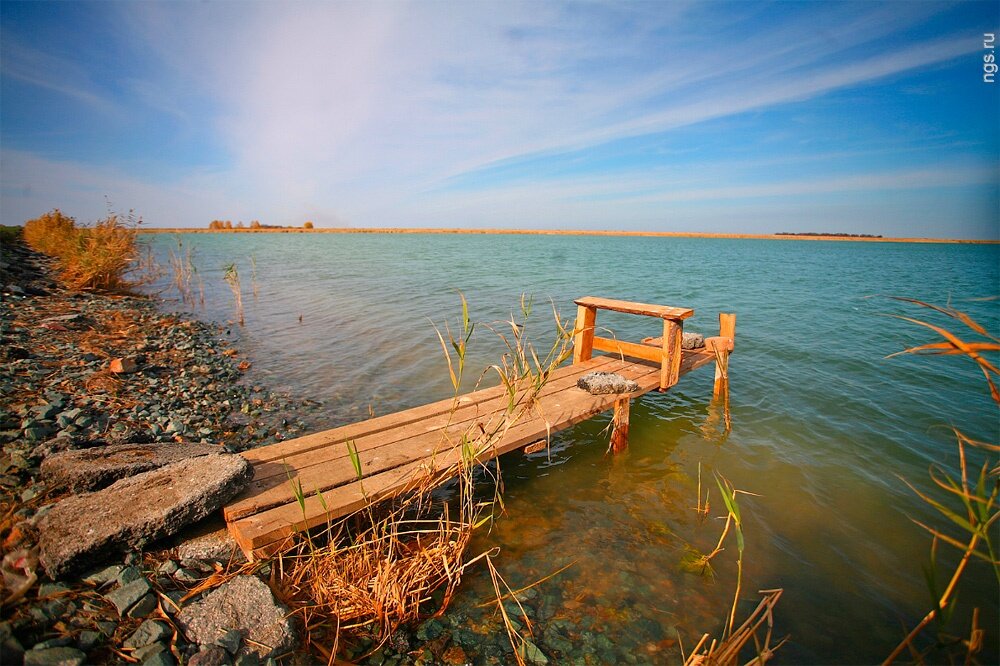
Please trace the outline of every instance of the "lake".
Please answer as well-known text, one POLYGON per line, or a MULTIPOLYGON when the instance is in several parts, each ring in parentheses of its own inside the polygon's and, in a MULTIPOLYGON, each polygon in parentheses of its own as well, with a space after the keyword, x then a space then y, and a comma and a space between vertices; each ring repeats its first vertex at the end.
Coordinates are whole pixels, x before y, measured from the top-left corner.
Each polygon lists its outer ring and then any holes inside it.
MULTIPOLYGON (((980 370, 964 357, 886 357, 909 346, 938 341, 933 332, 889 315, 903 314, 945 323, 963 335, 961 324, 879 295, 905 296, 961 308, 998 335, 1000 307, 985 298, 1000 293, 1000 245, 976 245, 515 235, 270 234, 142 235, 163 264, 169 252, 190 249, 206 294, 204 307, 167 300, 165 307, 191 311, 200 318, 223 322, 234 319, 233 297, 222 276, 227 264, 237 264, 247 324, 228 327, 253 362, 252 376, 273 387, 323 402, 325 409, 308 423, 318 430, 448 397, 452 388, 434 328, 459 317, 461 290, 477 323, 499 322, 517 310, 521 293, 534 295, 529 331, 543 348, 552 330, 552 303, 565 319, 575 315, 574 298, 591 295, 695 308, 684 329, 714 335, 719 311, 737 313, 736 349, 730 364, 732 430, 725 434, 712 404, 712 367, 688 375, 666 394, 650 394, 633 405, 628 452, 607 457, 607 414, 555 435, 550 453, 503 457, 506 515, 472 543, 477 552, 499 546, 498 568, 513 587, 529 584, 571 563, 571 568, 540 585, 564 636, 604 659, 653 664, 675 659, 677 634, 688 650, 704 632, 719 633, 736 584, 735 552, 719 555, 714 579, 685 572, 680 563, 690 546, 710 551, 722 528, 723 506, 711 475, 717 471, 750 495, 740 495, 746 543, 742 611, 755 606, 757 589, 784 588, 776 615, 776 633, 790 636, 776 663, 867 663, 882 660, 931 606, 921 568, 928 560, 931 537, 910 519, 942 527, 944 520, 906 488, 903 477, 926 491, 930 464, 954 465, 958 455, 951 426, 996 444, 1000 420, 980 370), (711 496, 711 518, 700 524, 695 513, 699 466, 711 496)), ((974 605, 990 636, 984 655, 997 655, 998 587, 990 567, 976 561, 967 574, 954 629, 964 634, 974 605)), ((485 568, 467 575, 453 612, 472 615, 493 591, 485 568)), ((653 320, 601 314, 597 322, 625 340, 660 334, 653 320)), ((480 324, 471 344, 469 375, 497 360, 501 350, 494 334, 480 324)), ((938 560, 955 562, 954 550, 941 545, 938 560)), ((165 299, 173 298, 165 278, 157 286, 165 299)))

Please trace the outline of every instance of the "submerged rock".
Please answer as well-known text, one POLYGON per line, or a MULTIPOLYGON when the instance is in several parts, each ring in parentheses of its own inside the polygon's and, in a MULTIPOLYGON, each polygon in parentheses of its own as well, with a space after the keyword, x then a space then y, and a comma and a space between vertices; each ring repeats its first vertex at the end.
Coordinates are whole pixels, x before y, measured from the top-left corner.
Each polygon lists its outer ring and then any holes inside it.
POLYGON ((41 562, 51 577, 57 578, 92 565, 99 559, 128 548, 137 548, 153 540, 174 534, 186 525, 201 519, 218 509, 245 487, 254 473, 250 464, 240 456, 214 454, 186 460, 121 480, 102 490, 64 499, 53 507, 39 522, 41 562))
POLYGON ((601 372, 591 372, 580 377, 577 383, 578 387, 585 390, 594 395, 600 394, 629 393, 639 390, 639 386, 635 381, 629 380, 617 373, 601 372))
POLYGON ((159 468, 187 459, 220 452, 217 446, 198 444, 185 444, 162 443, 158 444, 122 444, 61 452, 46 457, 41 466, 42 478, 52 486, 65 486, 77 491, 94 490, 107 486, 120 479, 159 468))
POLYGON ((288 616, 288 609, 276 601, 269 587, 257 577, 241 575, 208 594, 203 600, 184 608, 176 618, 188 639, 206 646, 214 645, 232 630, 240 631, 245 643, 239 650, 242 655, 255 650, 262 659, 287 653, 297 645, 297 636, 288 616))

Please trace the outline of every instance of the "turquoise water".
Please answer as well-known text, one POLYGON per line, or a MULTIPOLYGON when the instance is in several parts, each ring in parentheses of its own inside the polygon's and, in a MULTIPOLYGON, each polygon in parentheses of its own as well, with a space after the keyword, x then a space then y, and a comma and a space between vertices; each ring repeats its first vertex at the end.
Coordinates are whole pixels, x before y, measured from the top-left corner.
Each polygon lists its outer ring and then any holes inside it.
MULTIPOLYGON (((718 425, 710 367, 687 376, 670 393, 645 397, 633 409, 629 452, 617 458, 605 457, 607 416, 581 424, 556 436, 551 456, 513 454, 502 459, 508 516, 474 544, 480 550, 499 545, 498 565, 513 587, 530 583, 573 561, 573 567, 540 587, 573 642, 612 635, 618 654, 657 664, 676 658, 675 635, 689 648, 703 632, 717 632, 732 598, 735 570, 731 551, 720 556, 715 581, 683 572, 678 565, 688 543, 709 550, 721 529, 721 520, 699 524, 694 511, 698 469, 717 471, 754 496, 742 496, 747 548, 742 609, 754 605, 756 589, 784 588, 775 631, 792 636, 779 655, 780 663, 865 663, 883 658, 927 610, 930 598, 921 573, 931 539, 910 520, 941 522, 901 481, 900 475, 927 489, 930 463, 953 463, 957 454, 950 425, 986 441, 998 442, 998 413, 974 364, 960 358, 885 357, 908 346, 936 340, 933 333, 885 314, 931 314, 875 295, 900 295, 959 306, 997 333, 1000 325, 998 302, 977 300, 1000 293, 1000 247, 968 245, 547 236, 358 235, 219 235, 144 236, 161 259, 181 241, 191 247, 205 290, 205 305, 192 308, 197 316, 221 322, 233 318, 233 298, 222 278, 224 265, 238 263, 247 325, 230 329, 251 356, 255 376, 327 406, 319 429, 432 401, 451 394, 447 372, 431 322, 454 321, 460 311, 457 289, 466 294, 474 320, 491 323, 509 316, 523 291, 534 295, 533 332, 541 339, 551 328, 550 300, 566 318, 574 314, 573 298, 594 295, 695 308, 685 330, 714 333, 719 311, 737 312, 737 349, 731 361, 732 430, 726 435, 718 425)), ((969 572, 955 630, 963 634, 971 606, 981 608, 980 626, 998 627, 996 578, 978 563, 969 572)), ((598 322, 627 340, 660 333, 652 320, 600 315, 598 322)), ((483 368, 500 355, 494 335, 481 325, 473 341, 470 368, 483 368)), ((482 571, 466 577, 456 612, 464 612, 489 595, 489 577, 482 571)), ((995 630, 985 660, 997 655, 995 630)), ((716 492, 711 514, 723 512, 716 492)))

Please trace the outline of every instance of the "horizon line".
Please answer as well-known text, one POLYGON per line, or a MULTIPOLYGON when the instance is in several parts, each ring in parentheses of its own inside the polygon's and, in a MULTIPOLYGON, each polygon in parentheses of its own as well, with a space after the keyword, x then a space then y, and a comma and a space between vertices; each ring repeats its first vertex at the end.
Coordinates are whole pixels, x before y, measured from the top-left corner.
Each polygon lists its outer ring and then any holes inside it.
POLYGON ((960 239, 948 238, 860 236, 826 234, 800 235, 796 232, 765 234, 741 234, 737 233, 606 230, 511 229, 497 228, 451 228, 441 227, 431 228, 409 227, 316 227, 308 229, 302 227, 213 229, 189 227, 140 227, 137 233, 252 233, 328 233, 351 234, 421 234, 520 235, 614 236, 629 237, 706 238, 752 240, 787 240, 922 243, 983 244, 1000 244, 1000 239, 960 239))

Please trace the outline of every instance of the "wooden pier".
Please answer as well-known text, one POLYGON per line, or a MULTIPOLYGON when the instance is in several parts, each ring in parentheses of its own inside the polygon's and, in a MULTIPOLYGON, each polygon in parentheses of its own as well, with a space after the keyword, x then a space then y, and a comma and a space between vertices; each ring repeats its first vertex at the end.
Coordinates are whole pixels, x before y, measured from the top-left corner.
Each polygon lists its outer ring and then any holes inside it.
MULTIPOLYGON (((230 531, 249 558, 271 552, 289 536, 353 513, 368 504, 411 490, 430 475, 456 469, 464 454, 458 444, 462 434, 504 418, 510 401, 500 385, 364 421, 246 451, 242 455, 253 464, 255 475, 249 486, 223 509, 230 531), (300 488, 304 499, 304 511, 296 494, 300 488), (363 472, 360 480, 355 465, 358 461, 363 472)), ((727 380, 728 356, 734 345, 735 315, 720 314, 720 336, 707 338, 705 348, 681 350, 683 322, 694 310, 590 297, 579 300, 572 363, 553 372, 523 416, 476 458, 481 461, 547 440, 548 436, 608 410, 614 410, 611 450, 619 451, 626 447, 630 400, 653 390, 666 391, 685 374, 708 363, 716 362, 716 394, 723 389, 727 380), (597 310, 607 310, 661 319, 662 336, 633 343, 595 335, 597 310), (577 379, 592 371, 614 372, 637 382, 639 389, 633 393, 593 395, 577 386, 577 379), (594 350, 607 353, 593 357, 594 350)))

